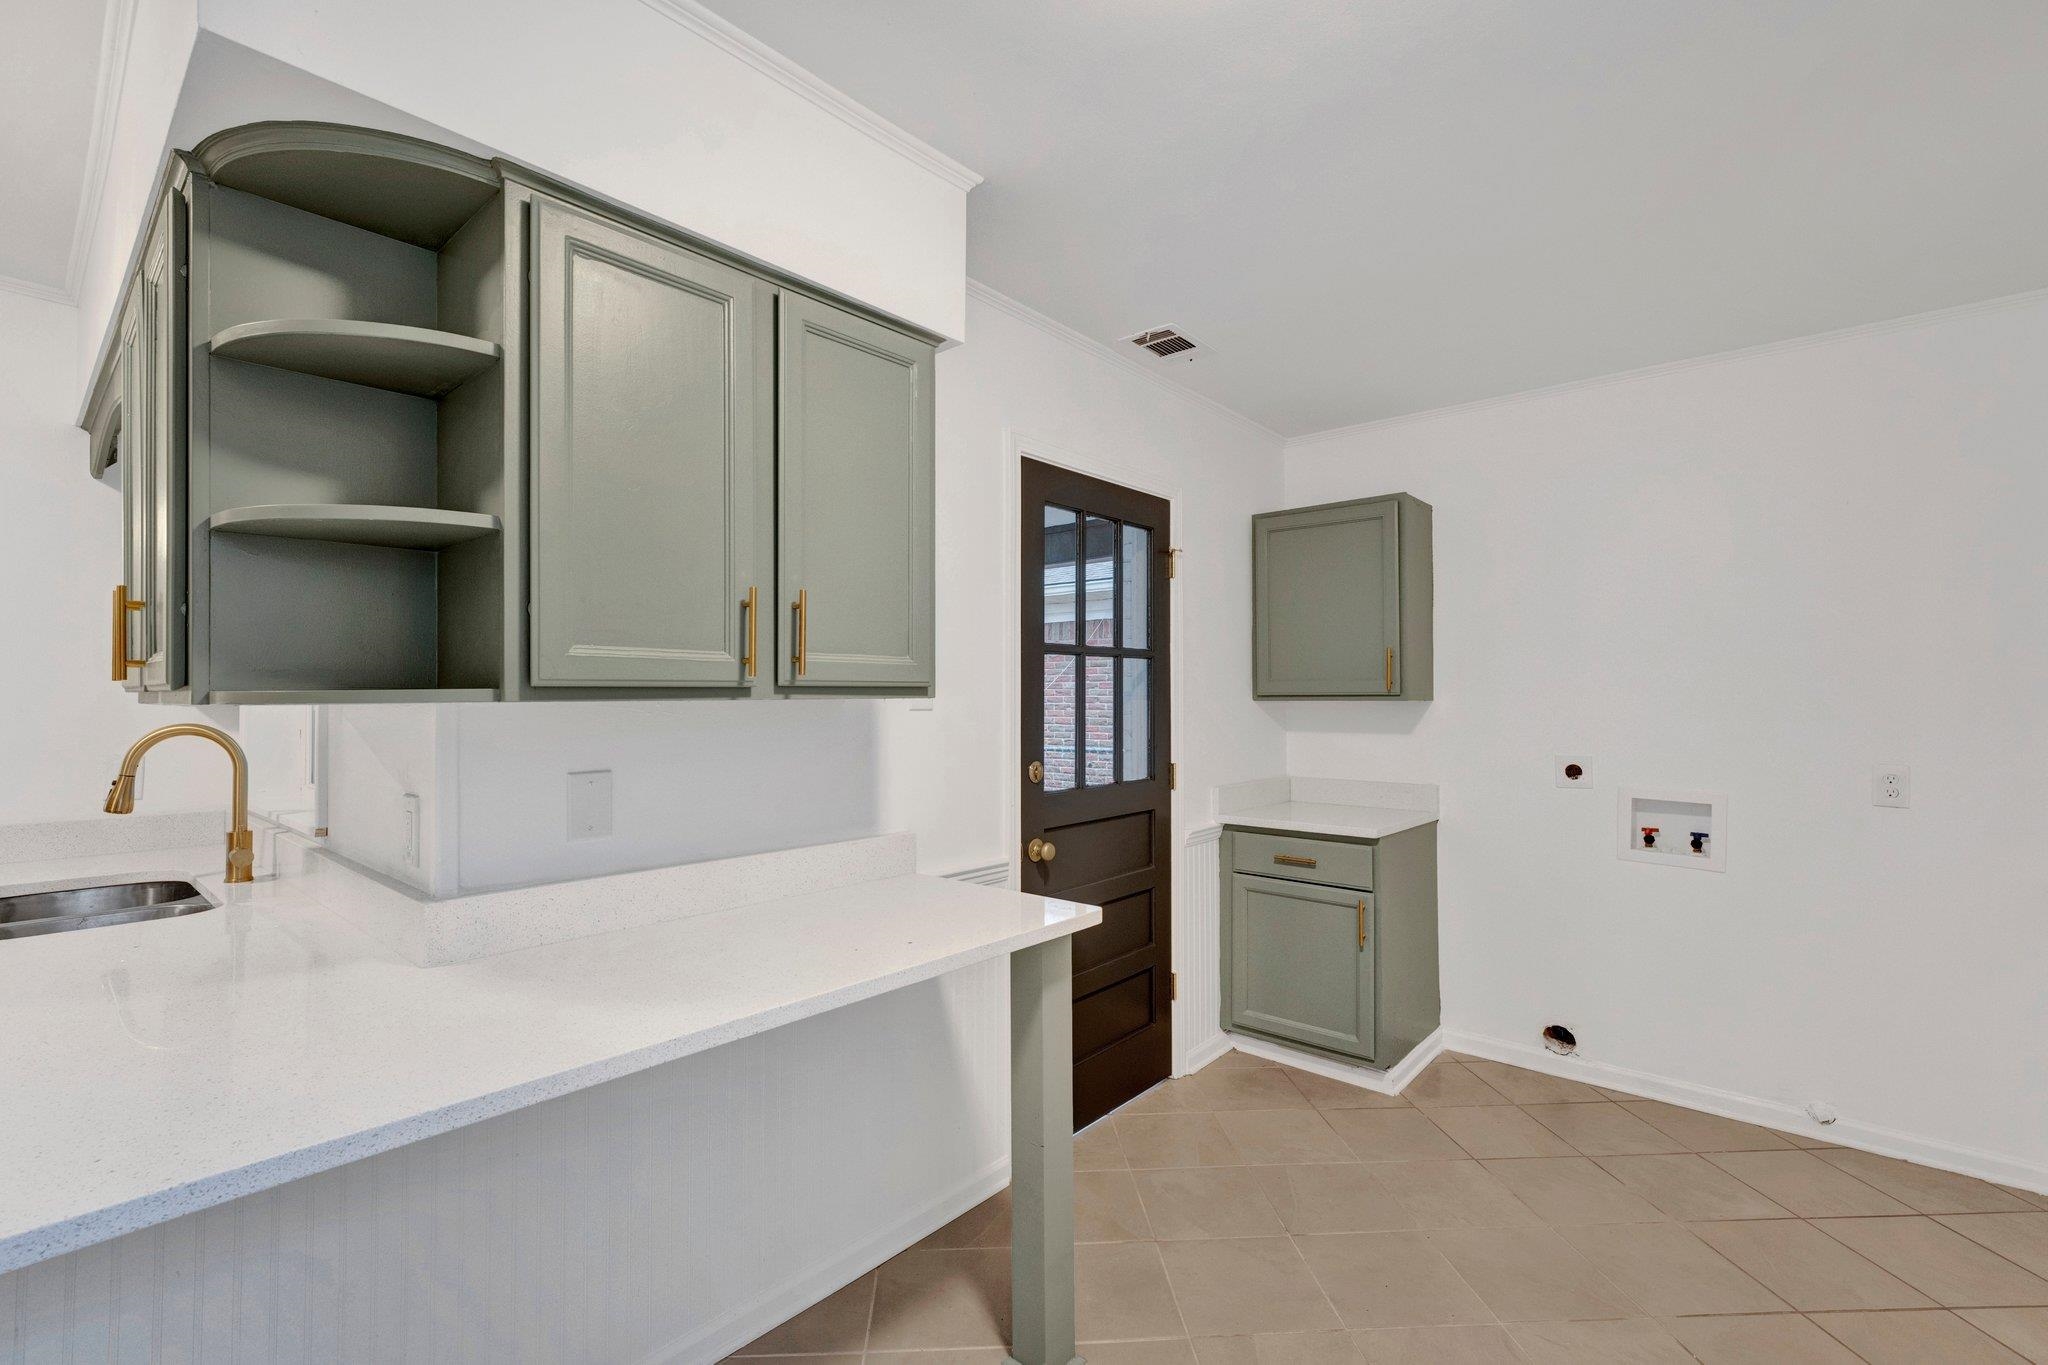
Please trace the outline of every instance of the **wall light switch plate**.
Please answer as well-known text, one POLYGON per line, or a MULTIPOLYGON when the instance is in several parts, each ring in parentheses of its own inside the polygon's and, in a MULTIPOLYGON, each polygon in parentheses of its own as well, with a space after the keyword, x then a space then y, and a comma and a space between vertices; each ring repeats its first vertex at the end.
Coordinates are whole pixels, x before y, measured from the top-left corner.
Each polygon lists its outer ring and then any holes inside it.
POLYGON ((568 773, 568 839, 573 841, 607 837, 613 833, 613 773, 609 770, 590 770, 568 773))
POLYGON ((1585 788, 1591 785, 1592 759, 1584 756, 1562 756, 1554 756, 1553 765, 1555 785, 1561 788, 1585 788))
POLYGON ((1906 808, 1910 806, 1911 785, 1909 768, 1901 765, 1882 765, 1874 770, 1872 780, 1872 804, 1881 807, 1906 808))

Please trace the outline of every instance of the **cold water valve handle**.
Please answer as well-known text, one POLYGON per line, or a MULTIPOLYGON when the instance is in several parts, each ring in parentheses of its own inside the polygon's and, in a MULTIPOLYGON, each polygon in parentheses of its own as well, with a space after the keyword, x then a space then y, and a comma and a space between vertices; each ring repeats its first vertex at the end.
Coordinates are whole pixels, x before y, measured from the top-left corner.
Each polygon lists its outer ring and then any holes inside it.
POLYGON ((1692 831, 1690 838, 1691 851, 1697 854, 1703 854, 1705 842, 1709 836, 1706 831, 1692 831))

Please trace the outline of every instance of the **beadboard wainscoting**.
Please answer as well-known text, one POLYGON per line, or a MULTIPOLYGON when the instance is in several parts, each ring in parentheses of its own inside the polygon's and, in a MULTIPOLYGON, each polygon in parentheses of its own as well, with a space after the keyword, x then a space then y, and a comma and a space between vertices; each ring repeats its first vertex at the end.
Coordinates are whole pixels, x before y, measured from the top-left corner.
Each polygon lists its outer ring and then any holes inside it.
POLYGON ((1175 925, 1174 957, 1179 986, 1175 1017, 1175 1075, 1190 1074, 1230 1049, 1231 1042, 1221 1029, 1219 960, 1220 908, 1220 877, 1218 844, 1222 827, 1211 824, 1191 829, 1184 837, 1179 882, 1179 908, 1175 925))
POLYGON ((70 1359, 182 1359, 218 1362, 413 1360, 497 1362, 520 1360, 713 1361, 862 1274, 1008 1183, 1008 966, 1000 959, 353 1163, 0 1276, 0 1359, 11 1365, 70 1359))

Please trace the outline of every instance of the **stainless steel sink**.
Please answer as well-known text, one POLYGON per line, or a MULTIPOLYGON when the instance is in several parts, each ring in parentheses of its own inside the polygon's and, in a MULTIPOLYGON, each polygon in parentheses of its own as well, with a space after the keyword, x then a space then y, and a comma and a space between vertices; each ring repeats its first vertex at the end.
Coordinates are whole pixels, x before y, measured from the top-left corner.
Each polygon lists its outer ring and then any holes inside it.
POLYGON ((168 878, 16 893, 0 897, 0 940, 192 914, 212 908, 212 903, 190 882, 168 878))

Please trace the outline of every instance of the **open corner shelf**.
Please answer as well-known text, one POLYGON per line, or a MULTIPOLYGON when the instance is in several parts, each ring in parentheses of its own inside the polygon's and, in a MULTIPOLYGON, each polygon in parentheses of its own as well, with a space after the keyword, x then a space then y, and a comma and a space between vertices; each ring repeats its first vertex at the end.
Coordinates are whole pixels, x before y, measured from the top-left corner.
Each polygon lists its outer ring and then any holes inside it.
POLYGON ((211 693, 208 702, 223 705, 395 703, 493 702, 499 699, 499 691, 491 688, 418 688, 410 689, 245 690, 217 690, 211 693))
POLYGON ((214 356, 431 398, 444 395, 497 362, 502 352, 496 343, 458 334, 396 324, 315 318, 258 320, 226 328, 212 337, 208 347, 214 356))
POLYGON ((412 549, 441 549, 500 531, 500 519, 491 515, 418 507, 336 504, 272 504, 224 509, 207 519, 206 527, 213 532, 412 549))

